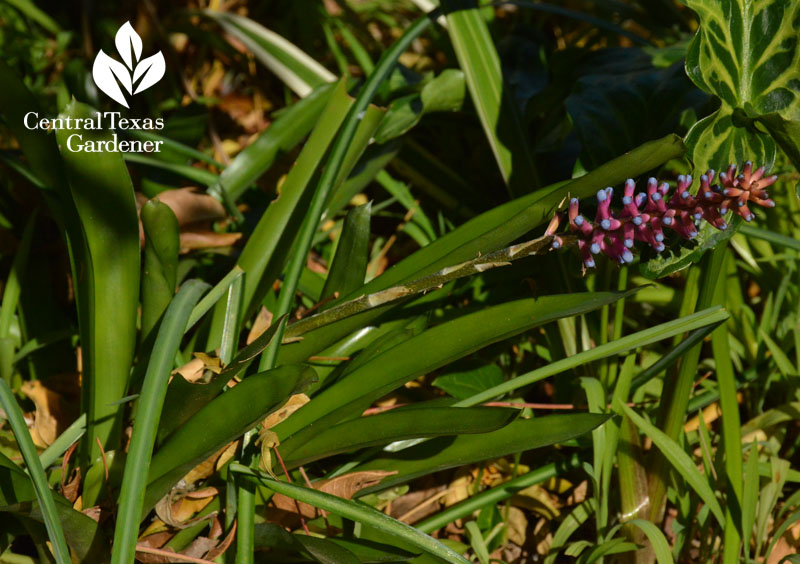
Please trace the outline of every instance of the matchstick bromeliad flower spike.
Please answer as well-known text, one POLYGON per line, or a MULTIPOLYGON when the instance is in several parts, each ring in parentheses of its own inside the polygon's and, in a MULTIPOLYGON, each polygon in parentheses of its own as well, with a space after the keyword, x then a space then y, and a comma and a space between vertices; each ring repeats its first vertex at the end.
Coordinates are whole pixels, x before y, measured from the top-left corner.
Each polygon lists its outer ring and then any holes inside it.
POLYGON ((777 175, 765 177, 765 166, 753 170, 753 163, 747 161, 737 176, 737 165, 732 164, 717 177, 715 171, 710 169, 700 177, 700 187, 696 196, 688 192, 693 180, 691 176, 680 175, 677 180, 677 188, 669 198, 670 186, 665 182, 660 183, 654 178, 648 179, 646 192, 635 193, 636 185, 632 178, 625 181, 621 210, 615 212, 610 208, 614 189, 609 187, 597 192, 597 210, 594 222, 581 215, 577 197, 570 200, 568 211, 556 213, 545 234, 553 236, 552 247, 558 250, 566 241, 556 233, 562 221, 568 217, 569 231, 576 240, 585 268, 595 268, 594 255, 602 253, 621 264, 633 262, 632 250, 635 241, 644 242, 660 253, 665 249, 663 228, 670 228, 683 238, 690 240, 697 237, 699 220, 704 220, 722 231, 728 227, 725 217, 730 209, 748 222, 755 218, 747 203, 769 208, 776 206, 765 190, 777 180, 777 175), (720 184, 713 184, 715 176, 720 184))

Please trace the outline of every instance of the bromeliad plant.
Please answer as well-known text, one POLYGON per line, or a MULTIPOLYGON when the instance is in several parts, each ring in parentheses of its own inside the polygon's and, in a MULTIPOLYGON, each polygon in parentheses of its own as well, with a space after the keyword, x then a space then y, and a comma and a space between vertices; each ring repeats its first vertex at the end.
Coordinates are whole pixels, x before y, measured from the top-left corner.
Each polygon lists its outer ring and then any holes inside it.
MULTIPOLYGON (((0 311, 0 402, 8 422, 0 427, 0 561, 161 562, 507 562, 744 562, 780 559, 793 538, 785 533, 800 519, 795 435, 800 361, 797 200, 789 184, 796 178, 798 121, 795 27, 799 8, 778 0, 727 4, 690 0, 694 14, 667 1, 650 14, 624 2, 580 12, 539 2, 487 7, 447 1, 432 15, 412 14, 404 2, 289 3, 262 18, 254 2, 249 15, 213 9, 185 13, 147 4, 149 53, 163 49, 170 64, 166 79, 132 100, 132 117, 163 115, 163 132, 127 131, 131 138, 163 143, 158 154, 72 153, 64 140, 77 131, 34 132, 21 126, 29 112, 85 118, 111 103, 90 85, 89 62, 77 57, 67 14, 48 15, 29 2, 0 3, 0 49, 1 146, 0 225, 6 234, 0 247, 7 272, 0 311), (80 369, 80 409, 72 417, 53 408, 61 372, 80 369), (579 277, 552 248, 577 245, 586 271, 579 277), (651 179, 639 193, 632 178, 679 172, 677 187, 651 179), (55 300, 51 281, 65 279, 72 293, 55 300), (753 206, 775 207, 767 188, 782 205, 755 221, 753 206), (741 169, 706 170, 747 159, 741 169), (633 267, 637 241, 649 247, 633 267), (282 107, 266 120, 264 107, 282 107)), ((88 18, 98 50, 114 40, 107 32, 133 17, 109 6, 88 18)), ((105 141, 112 131, 80 131, 88 140, 105 141)))
MULTIPOLYGON (((729 228, 725 217, 730 210, 749 223, 755 218, 747 203, 769 208, 776 207, 774 202, 765 190, 778 180, 777 174, 765 178, 766 167, 759 167, 754 171, 752 162, 746 161, 738 175, 736 165, 732 164, 718 176, 721 184, 713 184, 716 173, 712 168, 700 176, 697 194, 693 195, 689 190, 693 183, 692 175, 678 176, 676 188, 670 197, 670 186, 665 182, 659 183, 653 176, 648 180, 646 192, 635 192, 636 184, 633 179, 626 180, 622 200, 622 208, 618 213, 611 210, 613 188, 609 187, 597 192, 597 209, 594 222, 585 218, 580 212, 578 198, 571 198, 567 214, 569 231, 574 237, 585 267, 595 268, 594 255, 602 253, 620 264, 632 263, 634 259, 632 251, 635 241, 646 243, 658 254, 666 249, 664 228, 669 228, 683 239, 692 240, 698 236, 698 223, 704 221, 722 232, 729 228)), ((564 245, 564 240, 556 232, 565 215, 561 213, 555 216, 545 233, 553 235, 552 248, 557 249, 564 245)))

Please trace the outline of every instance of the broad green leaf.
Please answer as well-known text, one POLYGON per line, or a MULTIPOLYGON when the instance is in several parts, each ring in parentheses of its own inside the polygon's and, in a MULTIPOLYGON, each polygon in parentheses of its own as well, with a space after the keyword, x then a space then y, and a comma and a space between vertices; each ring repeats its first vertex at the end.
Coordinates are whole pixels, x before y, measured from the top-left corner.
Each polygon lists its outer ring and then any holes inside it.
POLYGON ((481 434, 436 438, 395 453, 385 453, 358 466, 357 471, 378 470, 398 472, 383 479, 380 484, 360 491, 359 496, 407 482, 417 477, 450 468, 478 462, 563 442, 589 432, 605 422, 610 416, 598 414, 582 414, 555 415, 515 421, 496 431, 481 434))
POLYGON ((347 500, 322 492, 293 484, 275 480, 265 474, 238 464, 231 464, 231 470, 237 473, 253 477, 273 491, 352 520, 382 531, 428 553, 454 564, 468 564, 469 561, 431 537, 371 507, 357 501, 347 500))
POLYGON ((676 471, 680 473, 689 485, 708 507, 721 526, 725 525, 725 518, 719 502, 705 477, 700 473, 695 464, 679 445, 658 428, 647 421, 626 405, 621 403, 620 407, 639 429, 652 440, 654 444, 670 463, 676 471))
POLYGON ((240 41, 249 49, 258 60, 274 73, 299 96, 304 97, 310 94, 314 88, 322 84, 336 81, 336 77, 295 45, 283 37, 248 18, 229 12, 220 12, 213 10, 204 10, 202 14, 218 23, 226 32, 240 41))
POLYGON ((297 392, 315 378, 312 369, 292 364, 248 377, 201 408, 169 437, 153 457, 148 474, 148 486, 145 498, 145 509, 151 508, 177 481, 197 464, 254 426, 257 422, 282 405, 292 394, 297 392))
POLYGON ((800 50, 796 32, 800 21, 800 4, 780 0, 734 0, 724 3, 711 0, 684 0, 685 4, 698 14, 700 26, 688 49, 686 60, 687 73, 700 88, 721 98, 723 105, 717 112, 696 125, 686 144, 699 147, 693 160, 701 173, 708 167, 721 168, 731 162, 742 162, 741 149, 752 143, 746 158, 771 167, 775 151, 773 140, 758 131, 749 120, 765 117, 763 122, 798 165, 798 141, 787 133, 797 128, 800 117, 800 50), (740 123, 730 119, 739 111, 744 115, 740 123), (724 162, 710 160, 715 155, 724 162))
POLYGON ((800 3, 777 0, 733 0, 724 3, 713 0, 684 0, 686 5, 698 14, 700 25, 687 53, 686 64, 687 72, 693 81, 704 90, 718 96, 730 107, 745 109, 753 116, 779 112, 785 119, 800 120, 800 48, 797 37, 797 30, 800 23, 800 3))
POLYGON ((577 68, 570 71, 580 74, 573 89, 564 102, 574 125, 574 131, 581 143, 580 164, 589 171, 650 139, 678 130, 680 114, 688 108, 700 108, 707 100, 708 96, 698 91, 687 78, 682 63, 663 69, 655 68, 651 63, 651 57, 642 50, 629 48, 610 48, 591 51, 575 61, 576 55, 568 50, 561 55, 577 68))
MULTIPOLYGON (((76 265, 78 285, 85 288, 78 294, 83 366, 83 408, 89 414, 85 446, 93 454, 101 453, 94 439, 98 437, 105 450, 116 450, 121 439, 123 411, 113 404, 125 395, 134 354, 140 277, 140 252, 139 225, 133 187, 121 152, 71 152, 67 145, 71 135, 82 135, 82 142, 105 142, 112 139, 111 131, 74 128, 57 129, 55 136, 59 146, 72 197, 86 241, 87 263, 76 265)), ((95 111, 88 106, 72 100, 60 116, 75 125, 77 119, 93 118, 95 111)))
POLYGON ((730 163, 739 166, 746 161, 753 161, 756 166, 765 166, 769 171, 774 164, 776 155, 775 143, 769 135, 759 130, 751 123, 737 123, 734 112, 731 108, 723 105, 720 109, 696 123, 687 134, 685 139, 689 154, 694 164, 695 177, 697 178, 709 169, 718 171, 725 170, 730 163))
POLYGON ((322 300, 331 296, 348 294, 363 285, 366 273, 370 235, 371 202, 351 209, 346 215, 337 245, 337 250, 329 270, 321 295, 322 300))
POLYGON ((417 124, 425 114, 432 112, 449 111, 455 111, 461 109, 465 94, 464 72, 456 69, 445 69, 441 74, 429 82, 425 84, 419 94, 409 94, 393 101, 375 133, 375 139, 377 143, 384 143, 407 132, 417 124))
POLYGON ((150 333, 155 327, 175 294, 177 279, 178 256, 180 247, 178 221, 170 207, 156 199, 143 204, 140 214, 145 237, 144 263, 142 276, 141 337, 142 341, 146 340, 150 333))
POLYGON ((484 391, 503 382, 504 378, 502 369, 494 363, 469 370, 449 373, 438 377, 432 382, 432 385, 441 389, 455 398, 460 399, 465 399, 473 395, 484 391))
POLYGON ((374 401, 407 382, 482 348, 553 320, 591 311, 622 298, 626 293, 597 293, 587 294, 566 294, 514 301, 480 310, 434 327, 397 345, 367 362, 314 397, 312 401, 301 408, 274 429, 282 441, 298 432, 304 437, 316 432, 314 427, 305 428, 312 424, 324 426, 356 417, 374 401))
POLYGON ((281 444, 281 452, 287 467, 295 467, 322 458, 371 446, 384 445, 399 440, 414 438, 483 433, 494 431, 510 423, 519 413, 515 410, 488 407, 472 408, 413 407, 406 409, 396 409, 380 414, 350 420, 320 431, 310 440, 301 442, 290 439, 281 444))

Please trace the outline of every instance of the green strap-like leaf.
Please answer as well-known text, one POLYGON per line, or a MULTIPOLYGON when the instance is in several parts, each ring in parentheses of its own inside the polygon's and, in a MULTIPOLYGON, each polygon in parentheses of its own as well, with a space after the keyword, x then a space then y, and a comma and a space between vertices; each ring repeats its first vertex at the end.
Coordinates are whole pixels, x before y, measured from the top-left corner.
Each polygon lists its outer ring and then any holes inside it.
POLYGON ((202 293, 209 286, 195 279, 185 283, 170 304, 164 316, 148 366, 141 392, 119 499, 112 557, 113 564, 134 563, 135 549, 149 466, 173 361, 192 309, 202 293))
POLYGON ((380 484, 360 491, 360 495, 394 486, 437 471, 512 454, 563 442, 589 432, 605 422, 610 416, 601 414, 578 413, 566 415, 555 415, 515 421, 499 430, 488 433, 450 437, 439 437, 395 453, 385 453, 357 467, 358 471, 379 470, 398 472, 383 479, 380 484))
POLYGON ((238 464, 232 464, 230 468, 234 472, 256 478, 273 491, 352 520, 364 524, 398 538, 428 553, 455 564, 469 564, 469 561, 438 541, 406 524, 396 520, 373 508, 357 501, 347 500, 319 491, 273 479, 265 474, 238 464))
POLYGON ((510 423, 519 414, 516 410, 504 408, 468 408, 430 407, 392 410, 382 414, 359 418, 322 430, 310 440, 301 443, 290 439, 281 445, 282 456, 288 467, 298 466, 322 458, 343 452, 353 451, 365 447, 388 444, 394 441, 412 438, 484 433, 496 430, 510 423))

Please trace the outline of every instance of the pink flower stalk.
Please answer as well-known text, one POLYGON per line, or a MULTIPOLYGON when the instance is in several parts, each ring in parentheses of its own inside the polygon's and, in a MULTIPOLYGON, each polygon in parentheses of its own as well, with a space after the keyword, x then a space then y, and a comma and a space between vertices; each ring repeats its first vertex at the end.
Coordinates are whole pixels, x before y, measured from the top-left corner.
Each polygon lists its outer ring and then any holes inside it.
MULTIPOLYGON (((670 186, 666 183, 659 184, 655 178, 648 179, 646 191, 635 193, 636 183, 630 178, 624 184, 621 210, 615 211, 610 208, 614 189, 609 187, 597 192, 597 211, 593 222, 580 214, 578 198, 571 198, 566 214, 570 231, 575 237, 585 267, 595 267, 594 255, 602 253, 621 264, 633 262, 632 250, 635 241, 642 241, 660 253, 665 249, 663 228, 669 228, 686 240, 697 237, 699 220, 705 220, 719 230, 725 230, 728 226, 724 218, 730 209, 748 222, 755 218, 747 203, 770 208, 776 206, 764 189, 775 183, 777 176, 764 177, 765 167, 753 170, 753 163, 747 161, 738 175, 736 165, 732 164, 717 177, 719 184, 712 184, 717 173, 710 169, 700 177, 700 188, 695 196, 688 191, 693 181, 691 176, 678 176, 676 190, 669 196, 670 186)), ((566 218, 564 212, 559 212, 552 220, 545 234, 553 235, 552 247, 557 249, 563 246, 565 240, 556 234, 560 223, 566 218)))

